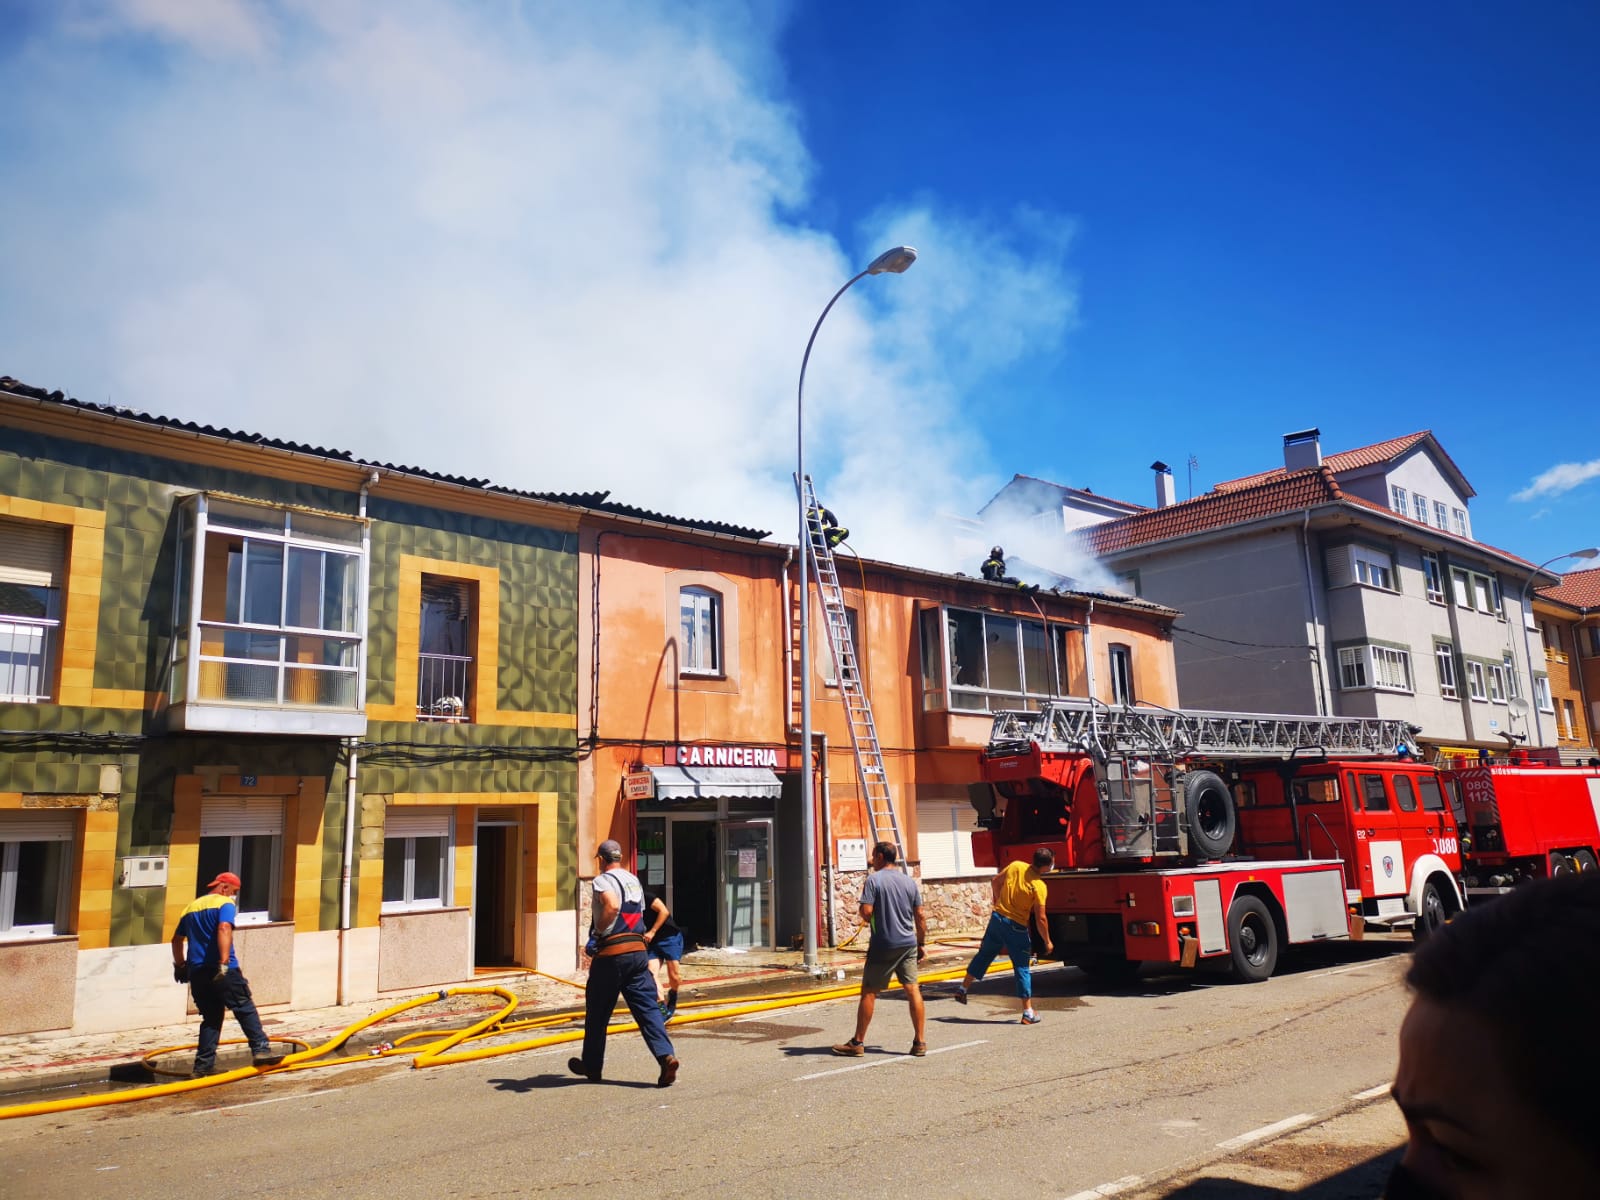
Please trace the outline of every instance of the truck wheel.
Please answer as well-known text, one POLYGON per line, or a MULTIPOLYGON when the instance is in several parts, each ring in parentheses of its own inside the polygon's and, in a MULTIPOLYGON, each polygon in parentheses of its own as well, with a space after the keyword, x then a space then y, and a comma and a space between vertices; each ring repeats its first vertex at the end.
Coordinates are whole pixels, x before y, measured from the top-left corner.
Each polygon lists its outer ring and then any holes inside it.
POLYGON ((1553 851, 1549 853, 1548 868, 1550 877, 1558 877, 1574 872, 1574 863, 1559 851, 1553 851))
POLYGON ((1278 955, 1278 940, 1276 926, 1266 905, 1256 896, 1244 895, 1235 899, 1228 912, 1227 927, 1232 969, 1239 980, 1250 983, 1265 981, 1274 971, 1278 955))
POLYGON ((1212 859, 1221 857, 1231 849, 1236 833, 1237 821, 1233 798, 1222 778, 1211 771, 1196 771, 1188 774, 1184 786, 1184 802, 1191 848, 1197 857, 1212 859))
POLYGON ((1595 870, 1600 867, 1600 863, 1592 852, 1586 849, 1579 849, 1572 857, 1576 870, 1581 873, 1595 870))
POLYGON ((1449 918, 1449 913, 1437 884, 1431 878, 1425 885, 1421 895, 1418 914, 1413 925, 1414 940, 1419 944, 1423 942, 1446 923, 1449 918))

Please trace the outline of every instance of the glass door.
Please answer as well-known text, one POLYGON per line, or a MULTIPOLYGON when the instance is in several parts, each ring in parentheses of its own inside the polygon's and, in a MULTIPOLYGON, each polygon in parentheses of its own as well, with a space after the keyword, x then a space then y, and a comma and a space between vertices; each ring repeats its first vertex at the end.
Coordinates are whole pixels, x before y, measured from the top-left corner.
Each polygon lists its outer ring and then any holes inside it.
POLYGON ((772 947, 772 820, 730 821, 723 824, 722 874, 723 900, 721 919, 722 945, 730 947, 768 948, 772 947))

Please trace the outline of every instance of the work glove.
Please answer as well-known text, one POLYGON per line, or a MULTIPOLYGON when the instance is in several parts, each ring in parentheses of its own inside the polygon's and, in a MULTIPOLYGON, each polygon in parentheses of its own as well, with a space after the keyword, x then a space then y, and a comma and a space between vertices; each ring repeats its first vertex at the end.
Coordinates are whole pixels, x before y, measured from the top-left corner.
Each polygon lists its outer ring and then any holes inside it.
POLYGON ((187 962, 182 962, 173 964, 173 977, 175 982, 181 984, 189 982, 190 974, 189 966, 187 962))
POLYGON ((213 983, 220 984, 226 979, 229 969, 228 965, 225 963, 219 965, 216 969, 213 983))

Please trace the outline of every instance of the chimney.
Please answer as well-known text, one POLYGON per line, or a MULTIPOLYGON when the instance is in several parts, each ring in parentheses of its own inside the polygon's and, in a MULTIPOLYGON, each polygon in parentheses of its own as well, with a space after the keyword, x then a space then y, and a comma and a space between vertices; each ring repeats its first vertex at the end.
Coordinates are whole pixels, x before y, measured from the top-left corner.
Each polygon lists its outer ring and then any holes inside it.
POLYGON ((1172 505, 1175 501, 1175 487, 1171 469, 1168 465, 1158 460, 1150 465, 1155 474, 1156 508, 1162 508, 1172 505))
POLYGON ((1285 468, 1289 473, 1321 466, 1323 462, 1320 446, 1320 429, 1312 428, 1306 430, 1285 434, 1283 439, 1285 468))

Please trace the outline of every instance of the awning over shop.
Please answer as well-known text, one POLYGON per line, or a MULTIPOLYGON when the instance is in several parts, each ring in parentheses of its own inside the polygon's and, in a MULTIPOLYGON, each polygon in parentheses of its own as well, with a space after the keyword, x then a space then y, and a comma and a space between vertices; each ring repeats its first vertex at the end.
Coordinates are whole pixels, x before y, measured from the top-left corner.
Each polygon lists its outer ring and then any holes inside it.
POLYGON ((763 768, 689 767, 651 765, 647 768, 654 782, 654 798, 660 802, 678 802, 702 798, 778 799, 782 789, 781 781, 771 769, 763 768))

